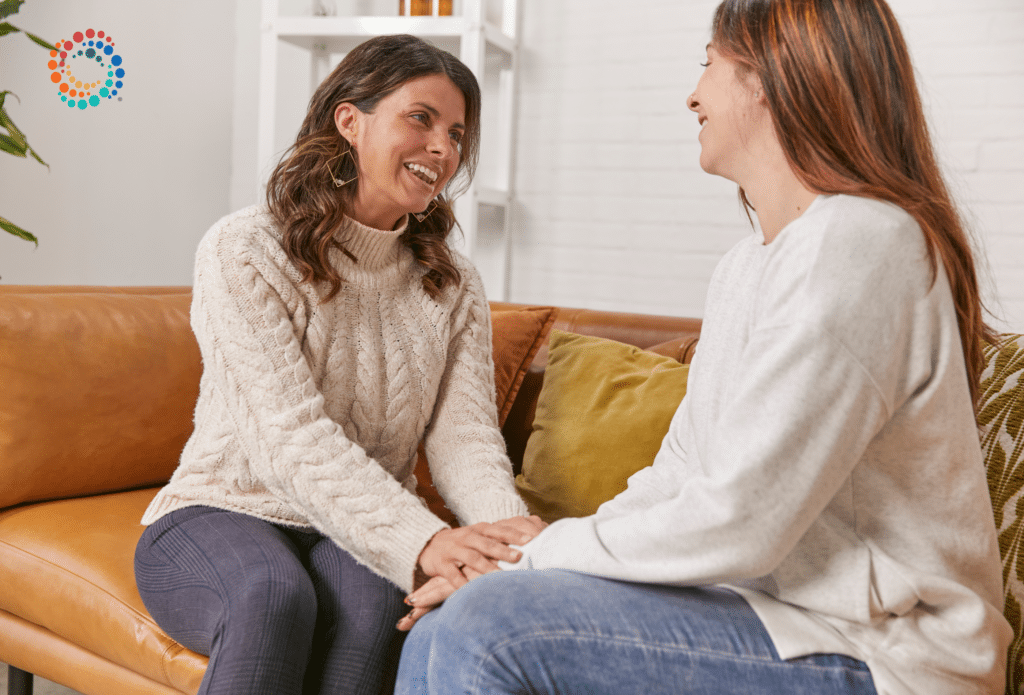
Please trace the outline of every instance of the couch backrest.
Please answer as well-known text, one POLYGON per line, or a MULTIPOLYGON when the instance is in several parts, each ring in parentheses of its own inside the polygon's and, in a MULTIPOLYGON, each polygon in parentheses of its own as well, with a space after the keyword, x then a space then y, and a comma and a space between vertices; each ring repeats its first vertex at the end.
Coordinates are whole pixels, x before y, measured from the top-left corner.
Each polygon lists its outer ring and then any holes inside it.
MULTIPOLYGON (((201 372, 201 358, 189 324, 190 287, 4 286, 0 287, 0 508, 33 501, 87 495, 161 484, 170 477, 193 427, 193 414, 201 372)), ((603 337, 649 348, 688 362, 701 322, 695 319, 566 308, 560 308, 554 326, 562 330, 603 337)), ((530 432, 547 356, 546 344, 537 354, 502 429, 517 472, 530 432)), ((494 310, 523 308, 528 305, 491 302, 494 310)))
POLYGON ((126 288, 1 286, 0 297, 0 508, 37 500, 87 495, 159 484, 169 479, 191 430, 201 370, 200 355, 189 325, 190 288, 126 288))

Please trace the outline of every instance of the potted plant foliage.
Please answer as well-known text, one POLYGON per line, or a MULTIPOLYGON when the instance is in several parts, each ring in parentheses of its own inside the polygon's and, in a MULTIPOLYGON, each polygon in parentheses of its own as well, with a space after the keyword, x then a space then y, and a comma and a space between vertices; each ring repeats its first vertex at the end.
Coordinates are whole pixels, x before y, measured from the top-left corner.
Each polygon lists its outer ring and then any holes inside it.
MULTIPOLYGON (((4 103, 8 93, 18 99, 10 90, 1 90, 0 95, 0 150, 25 159, 30 154, 37 161, 45 166, 49 167, 29 144, 24 134, 13 122, 7 112, 4 103)), ((35 43, 49 50, 55 50, 55 46, 35 35, 21 29, 6 21, 7 17, 17 13, 25 0, 1 0, 0 5, 0 37, 15 33, 23 33, 35 43)), ((0 228, 9 233, 39 245, 34 235, 0 216, 0 228)))

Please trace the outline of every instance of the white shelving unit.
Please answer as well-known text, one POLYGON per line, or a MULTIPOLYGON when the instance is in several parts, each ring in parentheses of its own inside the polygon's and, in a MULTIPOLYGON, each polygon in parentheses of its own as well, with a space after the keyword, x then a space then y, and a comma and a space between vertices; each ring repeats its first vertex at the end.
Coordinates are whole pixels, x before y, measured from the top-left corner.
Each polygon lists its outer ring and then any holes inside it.
MULTIPOLYGON (((315 15, 312 7, 307 15, 280 15, 281 0, 262 0, 260 79, 257 138, 257 162, 260 185, 264 187, 270 172, 283 152, 293 142, 308 100, 317 86, 350 49, 372 36, 409 32, 458 56, 474 73, 482 89, 482 127, 480 160, 477 174, 468 191, 455 201, 455 214, 464 234, 453 233, 452 244, 472 259, 482 274, 489 300, 507 300, 509 291, 510 247, 510 216, 513 212, 518 63, 518 41, 519 9, 517 0, 455 0, 453 16, 437 16, 439 1, 433 0, 433 16, 398 16, 398 0, 390 0, 392 15, 329 16, 315 15), (282 75, 282 63, 296 60, 295 48, 300 49, 303 61, 308 53, 309 83, 300 112, 283 93, 297 91, 294 70, 282 75), (281 112, 290 109, 290 114, 283 116, 281 112)), ((322 10, 323 2, 313 4, 322 10)))

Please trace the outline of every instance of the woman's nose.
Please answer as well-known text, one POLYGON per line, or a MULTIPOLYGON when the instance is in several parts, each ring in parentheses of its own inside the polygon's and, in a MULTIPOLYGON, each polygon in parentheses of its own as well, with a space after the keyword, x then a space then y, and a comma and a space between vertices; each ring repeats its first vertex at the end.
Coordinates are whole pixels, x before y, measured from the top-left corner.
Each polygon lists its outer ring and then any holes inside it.
POLYGON ((440 155, 442 157, 449 157, 453 152, 454 148, 454 144, 447 132, 440 129, 433 129, 429 145, 429 150, 433 153, 440 155))
POLYGON ((699 105, 695 92, 690 94, 687 98, 687 105, 690 110, 695 111, 699 105))

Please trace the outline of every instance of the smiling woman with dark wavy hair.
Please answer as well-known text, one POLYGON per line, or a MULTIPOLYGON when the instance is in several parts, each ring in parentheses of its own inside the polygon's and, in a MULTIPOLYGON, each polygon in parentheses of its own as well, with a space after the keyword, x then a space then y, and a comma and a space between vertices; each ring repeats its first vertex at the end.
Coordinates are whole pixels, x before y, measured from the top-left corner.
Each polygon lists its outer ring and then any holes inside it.
POLYGON ((1010 627, 1003 616, 1000 555, 974 413, 985 327, 970 244, 937 167, 901 28, 884 0, 724 0, 715 13, 705 69, 687 104, 700 121, 701 168, 734 181, 760 227, 723 256, 710 282, 699 344, 684 397, 653 464, 630 478, 627 489, 588 517, 557 520, 522 548, 523 559, 454 591, 437 577, 412 596, 419 620, 404 646, 396 693, 667 693, 865 695, 992 695, 1003 693, 1010 627))
MULTIPOLYGON (((410 80, 429 77, 456 89, 465 103, 465 116, 454 122, 452 158, 441 162, 450 169, 443 170, 408 202, 415 214, 407 218, 403 206, 394 209, 401 217, 374 221, 389 228, 398 220, 407 225, 400 239, 426 271, 423 277, 425 290, 433 296, 461 277, 445 242, 455 223, 451 200, 465 190, 474 175, 478 159, 480 136, 480 91, 476 80, 468 68, 453 56, 410 36, 393 36, 363 43, 322 83, 313 96, 296 140, 269 179, 266 198, 271 212, 284 232, 284 247, 307 281, 327 281, 329 298, 340 289, 341 275, 328 259, 330 248, 344 248, 345 240, 336 233, 345 217, 360 218, 359 208, 371 201, 374 185, 405 187, 406 182, 359 179, 360 148, 355 140, 358 131, 339 132, 338 108, 372 116, 380 101, 410 80)), ((410 158, 396 163, 407 165, 422 157, 421 153, 405 152, 410 158)), ((434 118, 434 114, 424 112, 413 119, 434 118)), ((424 176, 407 167, 408 176, 424 176)))
POLYGON ((199 693, 378 694, 393 677, 404 595, 429 576, 442 576, 456 586, 519 556, 507 544, 536 534, 537 525, 516 493, 496 418, 489 309, 479 275, 468 260, 446 245, 454 222, 450 198, 473 176, 479 140, 480 91, 473 74, 454 57, 410 35, 373 38, 351 51, 316 91, 295 143, 270 177, 266 206, 253 206, 223 218, 208 231, 198 249, 191 319, 204 365, 193 432, 175 474, 147 509, 134 563, 139 591, 154 620, 175 640, 210 659, 199 693), (424 440, 432 475, 463 526, 453 530, 416 497, 413 470, 419 441, 424 440))

